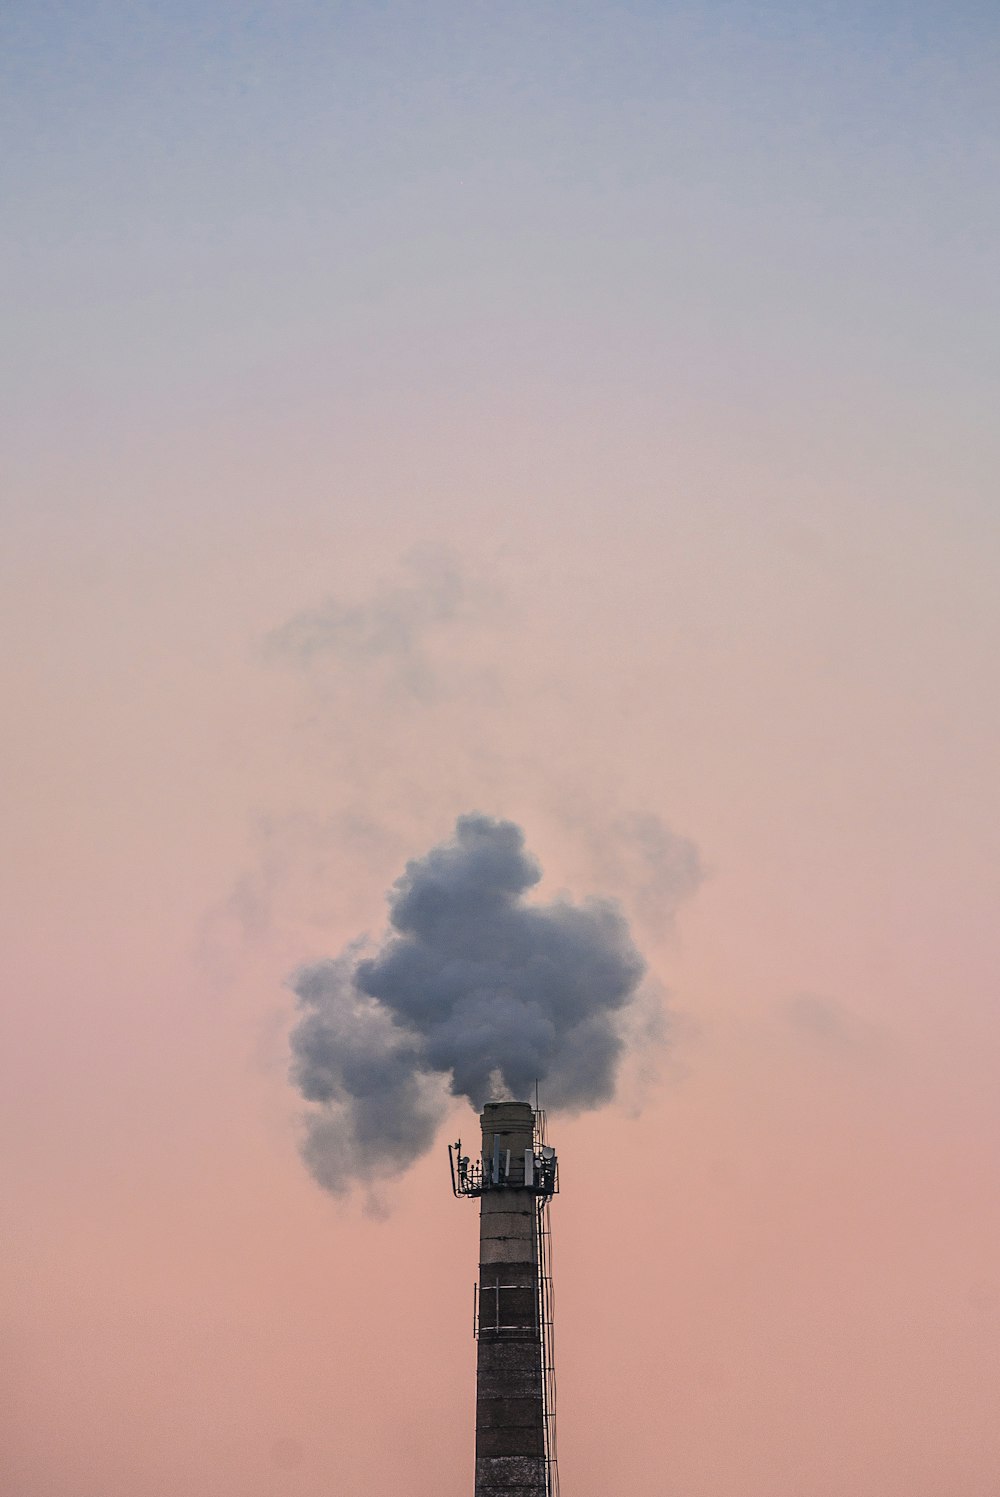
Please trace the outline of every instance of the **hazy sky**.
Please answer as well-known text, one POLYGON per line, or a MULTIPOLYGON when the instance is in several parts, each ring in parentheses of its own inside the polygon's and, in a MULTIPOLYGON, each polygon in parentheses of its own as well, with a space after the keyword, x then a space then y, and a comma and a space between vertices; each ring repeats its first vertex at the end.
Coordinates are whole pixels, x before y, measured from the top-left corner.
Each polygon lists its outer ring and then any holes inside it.
POLYGON ((299 1101, 287 1078, 292 970, 384 929, 390 882, 472 810, 517 820, 546 871, 538 895, 618 898, 673 1018, 666 1048, 643 1045, 610 1109, 550 1120, 564 1187, 555 1207, 561 1477, 566 1497, 990 1497, 1000 1491, 1000 1129, 997 905, 1000 835, 998 306, 1000 19, 989 4, 613 4, 9 3, 0 8, 3 360, 4 1004, 0 1093, 4 1132, 0 1398, 4 1497, 467 1497, 472 1484, 474 1207, 451 1200, 444 1142, 476 1125, 465 1104, 403 1182, 338 1203, 315 1185, 298 1157, 299 1101))

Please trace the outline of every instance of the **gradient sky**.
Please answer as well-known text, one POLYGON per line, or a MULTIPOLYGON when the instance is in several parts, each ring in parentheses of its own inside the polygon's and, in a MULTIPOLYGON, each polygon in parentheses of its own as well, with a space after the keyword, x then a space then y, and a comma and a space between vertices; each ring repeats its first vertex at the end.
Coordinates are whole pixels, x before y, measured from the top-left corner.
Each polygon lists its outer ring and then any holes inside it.
POLYGON ((618 897, 673 1012, 670 1046, 630 1067, 620 1105, 550 1125, 564 1180, 555 1208, 560 1460, 565 1497, 995 1497, 1000 1487, 1000 1125, 997 907, 1000 836, 998 308, 1000 19, 987 3, 338 3, 6 3, 0 11, 4 339, 0 660, 4 675, 3 1199, 0 1397, 4 1497, 463 1497, 472 1489, 474 1208, 451 1200, 443 1143, 396 1186, 340 1203, 319 1191, 296 1156, 296 1098, 286 1079, 290 970, 384 924, 384 890, 469 809, 520 820, 554 891, 618 897), (696 843, 706 877, 684 900, 672 867, 647 856, 649 827, 696 843), (310 651, 280 646, 347 609, 356 623, 310 651))

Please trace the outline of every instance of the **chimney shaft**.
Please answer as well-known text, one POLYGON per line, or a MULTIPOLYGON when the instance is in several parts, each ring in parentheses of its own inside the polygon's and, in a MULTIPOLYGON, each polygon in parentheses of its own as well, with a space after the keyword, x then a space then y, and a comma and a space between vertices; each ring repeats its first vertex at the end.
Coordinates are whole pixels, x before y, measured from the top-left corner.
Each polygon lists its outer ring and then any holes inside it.
POLYGON ((481 1197, 478 1333, 475 1497, 547 1497, 546 1414, 540 1281, 539 1207, 544 1198, 536 1178, 534 1113, 528 1102, 487 1103, 481 1118, 483 1186, 481 1197))

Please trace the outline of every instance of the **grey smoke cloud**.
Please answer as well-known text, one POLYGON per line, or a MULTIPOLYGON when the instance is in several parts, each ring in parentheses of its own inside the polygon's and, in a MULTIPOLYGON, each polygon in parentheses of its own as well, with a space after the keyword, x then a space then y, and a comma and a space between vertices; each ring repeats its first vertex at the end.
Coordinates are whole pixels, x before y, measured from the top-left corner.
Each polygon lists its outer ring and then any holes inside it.
POLYGON ((472 582, 447 550, 413 552, 404 561, 405 581, 376 588, 366 600, 347 603, 333 596, 292 616, 264 637, 264 654, 309 670, 328 664, 359 672, 378 670, 392 687, 419 701, 432 701, 443 689, 448 672, 436 657, 436 648, 448 627, 474 621, 497 602, 484 581, 472 582))
POLYGON ((418 1037, 402 1030, 380 1004, 358 992, 353 980, 356 949, 350 948, 340 959, 325 961, 299 971, 293 983, 304 1013, 292 1036, 293 1076, 305 1100, 320 1106, 308 1115, 302 1153, 317 1182, 334 1192, 345 1190, 354 1179, 373 1179, 402 1172, 431 1145, 442 1111, 443 1091, 422 1065, 418 1037))
POLYGON ((459 817, 453 838, 408 864, 389 896, 389 935, 372 955, 353 944, 339 958, 304 967, 291 980, 302 1014, 291 1035, 292 1078, 311 1108, 302 1154, 319 1183, 338 1193, 357 1180, 370 1181, 400 1173, 429 1148, 450 1095, 465 1097, 477 1108, 495 1094, 529 1098, 537 1079, 548 1107, 577 1110, 599 1106, 613 1097, 629 1014, 645 969, 622 914, 611 900, 531 902, 527 897, 542 877, 517 824, 476 814, 459 817))

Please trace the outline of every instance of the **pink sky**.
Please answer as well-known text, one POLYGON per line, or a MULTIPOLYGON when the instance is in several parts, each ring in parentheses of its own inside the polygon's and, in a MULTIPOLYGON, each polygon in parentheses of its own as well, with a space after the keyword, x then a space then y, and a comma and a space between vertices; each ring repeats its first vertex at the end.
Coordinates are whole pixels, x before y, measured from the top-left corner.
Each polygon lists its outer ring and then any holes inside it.
POLYGON ((271 10, 267 36, 224 8, 217 31, 193 32, 179 3, 121 33, 99 6, 86 33, 20 23, 13 107, 42 122, 20 137, 14 333, 36 352, 17 356, 2 581, 5 1005, 0 1096, 5 1142, 2 1407, 5 1497, 463 1497, 472 1485, 474 1208, 451 1199, 444 1143, 476 1122, 462 1105, 432 1154, 371 1201, 325 1197, 300 1164, 286 1054, 292 968, 382 928, 389 883, 470 809, 517 819, 546 870, 541 891, 619 898, 673 1016, 670 1045, 629 1069, 620 1103, 582 1118, 550 1118, 564 1185, 554 1207, 560 1467, 566 1497, 993 1497, 1000 1488, 996 893, 1000 834, 996 449, 983 329, 996 310, 982 252, 992 105, 977 61, 988 26, 959 5, 952 29, 859 34, 822 17, 785 30, 739 5, 725 28, 712 8, 558 6, 546 21, 517 4, 506 19, 363 15, 271 10), (331 600, 400 625, 385 651, 328 647, 303 666, 267 648, 272 631, 331 600), (708 876, 676 910, 635 843, 642 815, 697 843, 708 876), (434 616, 442 567, 463 583, 454 617, 434 616))

